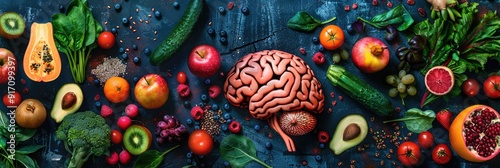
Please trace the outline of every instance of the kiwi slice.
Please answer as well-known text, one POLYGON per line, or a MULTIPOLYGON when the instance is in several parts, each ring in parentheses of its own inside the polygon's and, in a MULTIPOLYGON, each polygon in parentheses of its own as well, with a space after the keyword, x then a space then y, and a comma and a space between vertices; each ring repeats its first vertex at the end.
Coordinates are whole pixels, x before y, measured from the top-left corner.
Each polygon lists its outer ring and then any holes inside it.
POLYGON ((152 135, 150 131, 146 128, 144 126, 136 125, 131 125, 125 132, 123 138, 123 143, 126 150, 133 155, 139 155, 148 150, 152 141, 152 135))
POLYGON ((22 16, 19 14, 15 12, 6 12, 0 15, 0 35, 5 38, 10 39, 12 39, 20 37, 23 33, 25 29, 26 25, 24 20, 22 16))

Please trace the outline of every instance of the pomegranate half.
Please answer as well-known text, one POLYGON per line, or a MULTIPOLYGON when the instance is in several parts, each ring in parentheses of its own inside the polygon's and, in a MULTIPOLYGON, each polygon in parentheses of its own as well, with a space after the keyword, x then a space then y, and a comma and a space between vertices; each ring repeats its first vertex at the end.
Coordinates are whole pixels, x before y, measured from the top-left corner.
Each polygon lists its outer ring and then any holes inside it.
POLYGON ((458 155, 466 160, 473 162, 485 162, 495 157, 500 151, 499 141, 500 139, 500 116, 498 112, 491 107, 484 105, 472 105, 460 112, 453 121, 450 127, 449 135, 451 146, 458 155))

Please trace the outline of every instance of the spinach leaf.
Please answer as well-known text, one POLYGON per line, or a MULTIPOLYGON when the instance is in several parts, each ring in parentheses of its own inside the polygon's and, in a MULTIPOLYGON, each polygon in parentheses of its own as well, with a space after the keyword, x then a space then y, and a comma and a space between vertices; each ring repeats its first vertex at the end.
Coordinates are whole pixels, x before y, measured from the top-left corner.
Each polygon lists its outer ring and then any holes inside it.
POLYGON ((17 150, 16 149, 16 154, 27 154, 25 155, 33 153, 42 148, 46 146, 44 145, 31 145, 27 146, 24 146, 17 150))
POLYGON ((414 23, 414 19, 412 18, 410 14, 402 4, 401 4, 385 13, 374 16, 371 21, 358 17, 358 19, 379 29, 384 28, 389 25, 398 25, 394 27, 398 30, 403 31, 407 29, 414 23))
POLYGON ((0 110, 0 129, 2 128, 7 129, 9 125, 9 119, 6 114, 7 113, 5 113, 0 110))
POLYGON ((73 7, 71 11, 69 12, 67 16, 68 18, 72 23, 74 27, 74 28, 71 32, 70 36, 73 38, 74 42, 72 48, 74 50, 79 50, 83 48, 84 39, 86 27, 87 26, 84 19, 85 19, 85 15, 83 10, 81 6, 77 7, 73 7))
POLYGON ((408 110, 407 111, 404 117, 402 118, 391 120, 384 121, 383 123, 393 122, 397 122, 401 121, 405 122, 406 125, 408 129, 409 130, 416 133, 420 133, 431 128, 432 128, 432 123, 436 116, 434 111, 430 110, 427 110, 423 111, 417 108, 412 108, 408 110))
POLYGON ((72 23, 65 14, 57 13, 51 17, 51 22, 53 26, 54 35, 55 41, 56 39, 57 49, 61 52, 67 54, 68 50, 67 51, 66 47, 73 46, 74 42, 74 40, 71 35, 71 31, 75 29, 72 23))
POLYGON ((335 20, 337 18, 335 17, 334 17, 326 21, 323 21, 323 22, 315 18, 306 12, 304 11, 300 11, 297 13, 288 21, 287 26, 292 29, 300 31, 304 31, 306 32, 314 30, 317 27, 328 23, 335 20))
POLYGON ((29 139, 34 136, 37 130, 37 129, 24 128, 20 127, 16 127, 16 131, 15 136, 16 142, 20 142, 25 141, 29 139))
POLYGON ((37 168, 38 166, 32 158, 27 155, 19 154, 15 154, 17 155, 14 155, 15 160, 21 163, 27 168, 37 168))
POLYGON ((149 150, 139 155, 136 161, 133 166, 135 168, 156 168, 160 166, 164 159, 164 155, 165 155, 171 151, 179 147, 181 145, 177 145, 169 149, 164 152, 160 152, 156 150, 149 150))
POLYGON ((253 142, 249 139, 242 135, 232 134, 222 140, 221 142, 219 151, 223 159, 230 162, 231 166, 237 168, 241 168, 245 166, 253 160, 265 167, 269 168, 272 167, 263 162, 258 159, 256 155, 256 150, 253 142))

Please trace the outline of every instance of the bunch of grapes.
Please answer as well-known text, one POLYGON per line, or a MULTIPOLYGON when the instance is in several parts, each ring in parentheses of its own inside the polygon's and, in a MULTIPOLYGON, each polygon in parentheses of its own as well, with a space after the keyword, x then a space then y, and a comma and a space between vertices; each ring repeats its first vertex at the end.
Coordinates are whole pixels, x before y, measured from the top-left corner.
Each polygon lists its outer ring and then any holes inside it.
POLYGON ((390 97, 395 97, 399 95, 402 98, 404 98, 408 95, 413 96, 417 94, 417 90, 414 84, 415 84, 415 77, 411 74, 407 74, 406 70, 400 70, 398 74, 399 75, 390 75, 386 76, 386 82, 394 87, 390 89, 388 93, 390 97))
POLYGON ((171 142, 175 140, 179 141, 182 139, 182 135, 187 133, 187 131, 186 127, 177 120, 177 119, 173 117, 175 116, 165 115, 162 120, 157 123, 157 129, 156 134, 158 135, 157 137, 157 141, 160 145, 161 144, 166 140, 168 140, 168 142, 171 142))

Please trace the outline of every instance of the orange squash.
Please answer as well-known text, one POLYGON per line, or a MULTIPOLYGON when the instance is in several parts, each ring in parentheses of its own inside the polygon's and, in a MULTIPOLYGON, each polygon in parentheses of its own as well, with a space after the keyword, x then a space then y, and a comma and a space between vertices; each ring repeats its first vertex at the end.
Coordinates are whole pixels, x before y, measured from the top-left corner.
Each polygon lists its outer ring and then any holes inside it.
POLYGON ((36 82, 49 82, 54 80, 58 78, 61 72, 61 61, 59 53, 54 42, 52 25, 50 22, 46 23, 38 23, 34 22, 31 26, 31 33, 29 43, 24 56, 23 63, 23 68, 27 76, 32 80, 36 82))

